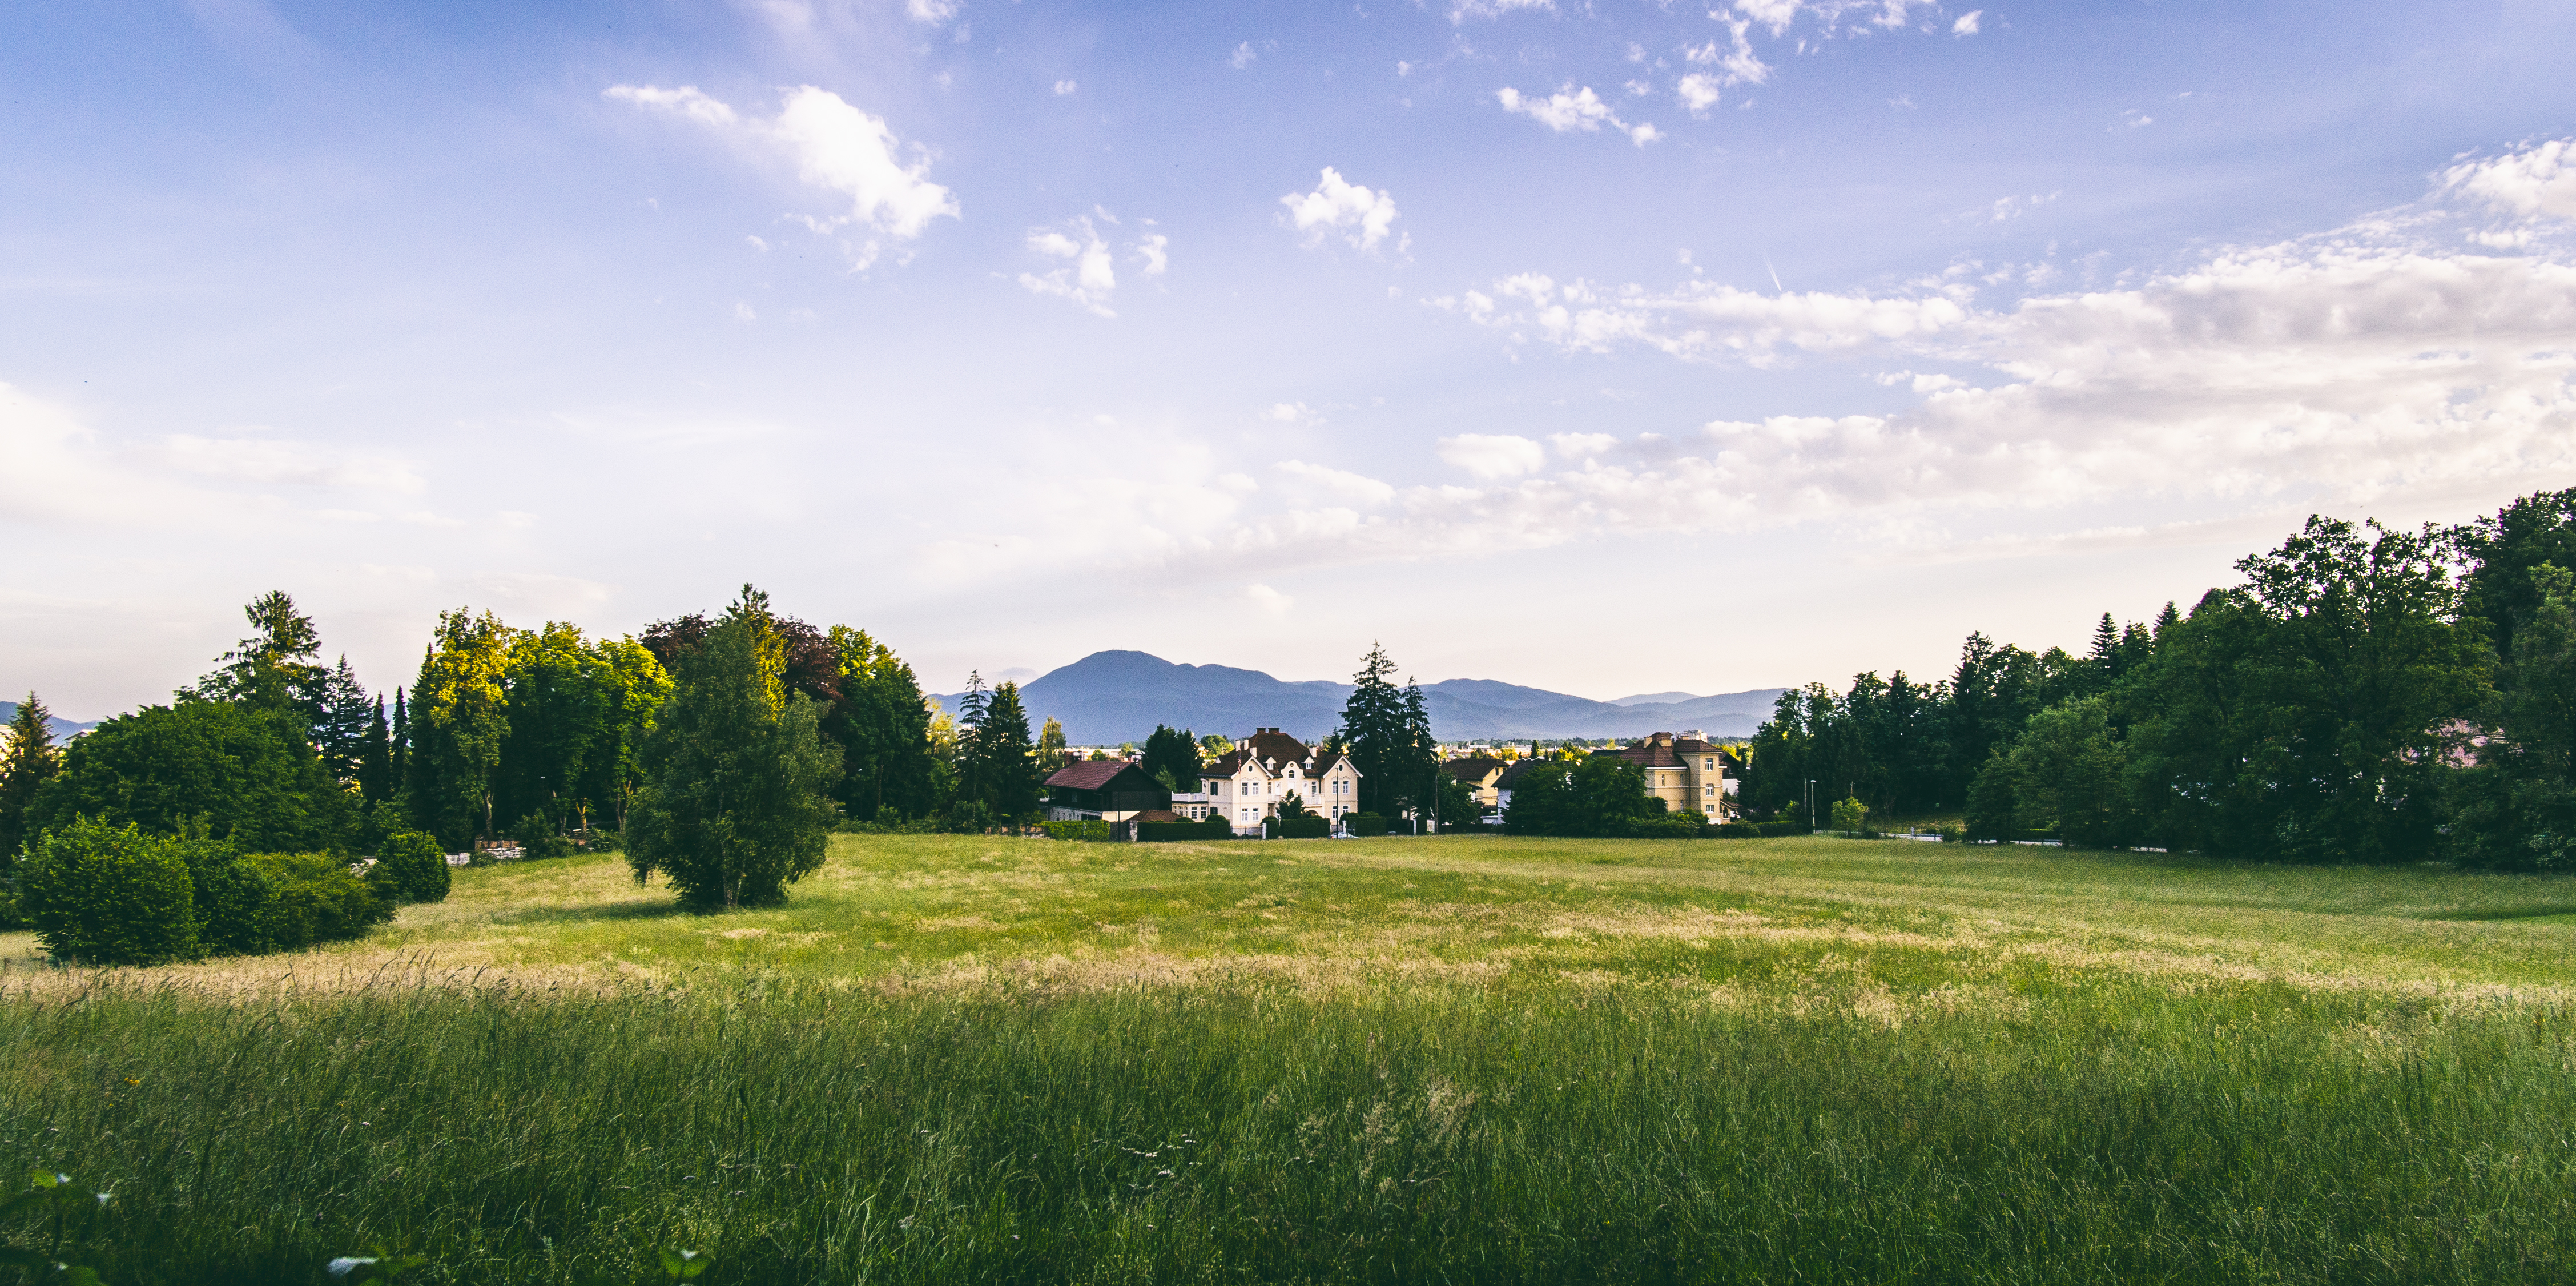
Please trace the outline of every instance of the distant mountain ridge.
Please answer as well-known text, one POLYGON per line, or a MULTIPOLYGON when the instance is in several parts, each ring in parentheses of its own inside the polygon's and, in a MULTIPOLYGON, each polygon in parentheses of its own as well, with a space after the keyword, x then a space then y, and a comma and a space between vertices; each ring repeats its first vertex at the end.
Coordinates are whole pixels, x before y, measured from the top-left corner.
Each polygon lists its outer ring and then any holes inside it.
MULTIPOLYGON (((1054 716, 1074 744, 1142 742, 1158 723, 1238 737, 1256 727, 1274 727, 1308 740, 1320 738, 1336 724, 1352 685, 1327 680, 1283 681, 1261 671, 1216 665, 1176 664, 1137 650, 1100 651, 1021 685, 1032 725, 1054 716)), ((1636 736, 1647 732, 1698 729, 1715 737, 1748 736, 1770 713, 1781 688, 1758 689, 1700 697, 1682 693, 1649 694, 1608 702, 1491 680, 1453 679, 1422 686, 1435 734, 1444 740, 1636 736)), ((958 710, 962 693, 936 697, 951 714, 958 710)))

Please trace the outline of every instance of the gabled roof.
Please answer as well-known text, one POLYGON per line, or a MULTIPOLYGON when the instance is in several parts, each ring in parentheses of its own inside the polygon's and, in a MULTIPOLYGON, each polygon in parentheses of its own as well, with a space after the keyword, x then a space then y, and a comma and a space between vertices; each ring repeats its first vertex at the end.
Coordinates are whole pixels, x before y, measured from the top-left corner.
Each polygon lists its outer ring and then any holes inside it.
POLYGON ((1073 762, 1049 777, 1044 784, 1049 787, 1088 790, 1104 789, 1125 770, 1136 768, 1141 777, 1143 772, 1130 760, 1098 760, 1073 762))
POLYGON ((1467 756, 1447 760, 1442 763, 1440 771, 1456 780, 1482 786, 1507 769, 1507 761, 1487 756, 1467 756))
POLYGON ((1202 770, 1202 776, 1213 777, 1233 777, 1249 763, 1255 770, 1266 776, 1273 775, 1261 766, 1250 750, 1239 748, 1215 759, 1202 770))
POLYGON ((1305 743, 1274 728, 1261 728, 1240 744, 1262 760, 1267 767, 1278 770, 1291 763, 1302 764, 1314 754, 1305 743))
POLYGON ((1688 766, 1686 761, 1692 757, 1723 753, 1723 747, 1695 738, 1677 737, 1669 733, 1656 733, 1616 750, 1600 750, 1593 753, 1617 756, 1641 767, 1665 767, 1688 766))

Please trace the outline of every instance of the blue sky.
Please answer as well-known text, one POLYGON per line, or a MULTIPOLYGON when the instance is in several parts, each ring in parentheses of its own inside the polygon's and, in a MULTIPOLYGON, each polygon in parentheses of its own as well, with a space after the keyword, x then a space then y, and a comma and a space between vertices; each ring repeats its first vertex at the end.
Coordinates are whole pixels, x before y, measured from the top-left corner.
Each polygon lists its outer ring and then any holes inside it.
POLYGON ((2407 522, 2464 517, 2536 488, 2576 485, 2576 80, 2576 6, 2400 5, 1470 2, 1169 6, 891 0, 631 5, 189 3, 21 6, 0 17, 1 685, 90 718, 163 696, 239 635, 242 601, 288 588, 375 685, 406 682, 436 610, 464 605, 619 634, 759 583, 798 615, 879 632, 941 689, 1122 646, 1304 678, 1344 675, 1373 638, 1422 678, 1493 677, 1588 694, 1732 690, 1894 668, 1945 674, 1966 631, 2075 646, 2104 609, 2135 619, 2210 586, 2313 510, 2407 522))

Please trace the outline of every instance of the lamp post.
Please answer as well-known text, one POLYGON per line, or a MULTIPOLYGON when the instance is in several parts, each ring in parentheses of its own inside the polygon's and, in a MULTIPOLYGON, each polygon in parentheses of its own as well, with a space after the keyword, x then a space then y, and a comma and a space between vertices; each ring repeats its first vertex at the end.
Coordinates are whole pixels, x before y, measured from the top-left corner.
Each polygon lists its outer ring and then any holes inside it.
POLYGON ((1816 829, 1815 819, 1814 784, 1814 779, 1806 779, 1806 818, 1809 822, 1811 831, 1816 829))

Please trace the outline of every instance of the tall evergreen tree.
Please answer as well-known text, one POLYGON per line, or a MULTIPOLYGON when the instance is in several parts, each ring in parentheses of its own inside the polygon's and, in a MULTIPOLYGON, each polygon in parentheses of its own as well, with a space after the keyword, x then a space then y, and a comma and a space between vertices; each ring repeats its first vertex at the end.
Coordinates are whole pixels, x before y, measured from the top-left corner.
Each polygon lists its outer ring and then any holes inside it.
POLYGON ((404 688, 398 685, 395 691, 393 712, 388 735, 388 787, 389 797, 397 797, 403 792, 408 781, 411 739, 411 727, 404 688))
POLYGON ((308 732, 324 720, 330 669, 318 663, 321 642, 313 623, 284 591, 271 591, 245 606, 244 611, 253 628, 252 634, 218 658, 218 668, 178 694, 184 699, 228 701, 266 710, 289 710, 298 714, 308 732))
POLYGON ((6 733, 7 745, 0 749, 0 873, 5 873, 32 835, 29 819, 39 791, 62 771, 62 753, 54 742, 47 708, 36 694, 30 691, 17 707, 6 733))
POLYGON ((1159 724, 1144 744, 1140 767, 1145 774, 1177 792, 1194 792, 1199 789, 1201 764, 1200 745, 1191 731, 1159 724))
POLYGON ((370 716, 370 699, 344 654, 322 679, 312 726, 312 739, 316 749, 336 780, 352 784, 358 780, 370 716))
POLYGON ((1360 811, 1384 815, 1392 813, 1404 796, 1412 758, 1412 742, 1404 693, 1391 682, 1397 668, 1379 643, 1374 643, 1353 678, 1354 691, 1346 701, 1339 730, 1349 746, 1348 754, 1361 775, 1358 799, 1360 811))
POLYGON ((1002 821, 1018 821, 1038 809, 1040 781, 1028 719, 1016 681, 1006 680, 993 690, 976 733, 977 753, 984 776, 983 800, 1002 821))
POLYGON ((379 694, 373 699, 371 715, 361 740, 356 776, 361 798, 369 805, 384 804, 392 798, 396 782, 393 755, 393 737, 387 721, 384 698, 379 694))

